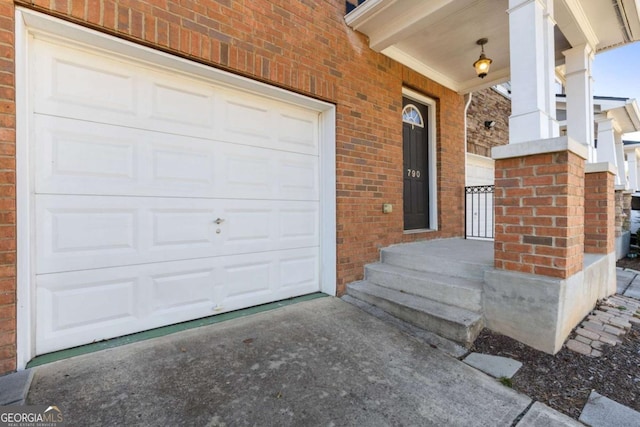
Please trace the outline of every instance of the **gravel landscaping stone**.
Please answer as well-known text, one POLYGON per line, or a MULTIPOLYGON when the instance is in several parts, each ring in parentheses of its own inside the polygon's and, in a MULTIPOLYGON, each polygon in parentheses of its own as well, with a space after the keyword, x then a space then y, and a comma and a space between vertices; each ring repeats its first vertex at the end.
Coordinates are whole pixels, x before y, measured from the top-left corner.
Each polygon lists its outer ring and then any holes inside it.
POLYGON ((484 329, 474 344, 472 351, 508 357, 522 362, 523 366, 511 379, 514 389, 538 401, 575 419, 578 418, 592 390, 632 409, 640 412, 640 325, 633 325, 617 346, 605 345, 599 350, 603 353, 598 357, 580 354, 563 347, 556 355, 550 355, 536 350, 508 337, 484 329))

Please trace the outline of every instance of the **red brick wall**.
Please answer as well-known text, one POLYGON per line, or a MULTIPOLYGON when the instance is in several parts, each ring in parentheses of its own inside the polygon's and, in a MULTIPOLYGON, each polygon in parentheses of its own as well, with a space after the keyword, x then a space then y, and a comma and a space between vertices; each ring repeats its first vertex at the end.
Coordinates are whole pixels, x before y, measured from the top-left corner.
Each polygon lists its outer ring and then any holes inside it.
POLYGON ((11 2, 3 0, 0 3, 0 374, 10 371, 15 369, 16 361, 15 355, 16 351, 16 234, 15 228, 16 220, 15 189, 15 126, 16 120, 15 109, 14 64, 14 9, 11 2))
POLYGON ((616 212, 615 199, 615 175, 608 172, 585 173, 585 217, 584 221, 585 237, 584 247, 586 253, 594 253, 607 254, 615 251, 615 216, 616 212))
POLYGON ((495 268, 560 278, 567 278, 581 270, 583 266, 584 228, 583 222, 584 214, 584 159, 570 152, 557 152, 497 160, 495 175, 495 268))
MULTIPOLYGON (((390 244, 421 239, 463 236, 464 136, 463 98, 457 94, 421 76, 390 59, 369 49, 365 37, 347 27, 344 21, 345 0, 199 0, 131 0, 125 1, 103 0, 18 0, 19 4, 124 38, 336 104, 337 206, 337 267, 338 293, 343 294, 347 283, 363 278, 363 264, 377 260, 379 248, 390 244), (402 134, 401 113, 403 84, 436 100, 438 174, 439 232, 403 235, 402 196, 402 134), (382 214, 382 203, 393 203, 393 214, 382 214)), ((5 266, 0 266, 0 314, 2 318, 0 337, 0 373, 15 368, 15 223, 14 172, 15 120, 13 70, 13 7, 11 2, 0 0, 1 100, 0 145, 0 230, 0 258, 5 266)))

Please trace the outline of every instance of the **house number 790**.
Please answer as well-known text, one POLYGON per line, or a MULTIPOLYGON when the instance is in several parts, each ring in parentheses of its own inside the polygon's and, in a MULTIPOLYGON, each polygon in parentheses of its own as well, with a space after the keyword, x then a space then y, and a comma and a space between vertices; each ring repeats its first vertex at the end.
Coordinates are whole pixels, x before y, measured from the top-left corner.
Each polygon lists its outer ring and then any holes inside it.
POLYGON ((407 176, 410 177, 415 177, 419 178, 421 174, 419 170, 407 169, 407 176))

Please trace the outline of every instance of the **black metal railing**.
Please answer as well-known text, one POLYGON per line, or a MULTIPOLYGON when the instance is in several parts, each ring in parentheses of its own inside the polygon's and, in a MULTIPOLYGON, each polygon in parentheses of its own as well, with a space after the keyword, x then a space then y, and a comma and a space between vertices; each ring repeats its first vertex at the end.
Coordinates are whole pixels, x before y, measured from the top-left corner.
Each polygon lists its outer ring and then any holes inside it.
POLYGON ((346 12, 347 14, 353 10, 358 6, 365 2, 365 0, 347 0, 346 3, 346 12))
POLYGON ((471 186, 465 187, 465 238, 490 239, 494 238, 494 185, 483 185, 481 186, 471 186))

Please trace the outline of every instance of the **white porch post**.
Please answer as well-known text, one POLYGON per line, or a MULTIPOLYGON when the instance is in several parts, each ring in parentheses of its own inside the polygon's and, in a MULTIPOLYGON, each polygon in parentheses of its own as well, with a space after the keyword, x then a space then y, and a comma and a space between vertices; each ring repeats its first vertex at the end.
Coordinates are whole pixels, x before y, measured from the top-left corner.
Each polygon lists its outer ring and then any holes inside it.
POLYGON ((553 0, 509 0, 510 63, 512 96, 512 112, 509 122, 509 143, 516 143, 551 138, 559 136, 559 128, 555 116, 555 96, 554 92, 555 72, 554 35, 553 0))
MULTIPOLYGON (((614 120, 605 116, 596 118, 598 124, 597 145, 597 162, 608 162, 618 167, 615 150, 615 131, 613 121, 614 120)), ((594 160, 589 159, 590 163, 594 160)))
POLYGON ((566 61, 566 93, 567 115, 567 135, 576 141, 589 146, 589 157, 587 161, 591 163, 606 161, 614 162, 609 158, 600 158, 600 141, 599 137, 597 155, 593 142, 594 133, 593 124, 593 102, 591 69, 594 55, 591 47, 585 44, 563 51, 566 61))
POLYGON ((627 154, 627 158, 629 173, 629 180, 630 190, 634 192, 638 191, 638 172, 637 155, 635 149, 627 154))
POLYGON ((625 162, 624 149, 622 138, 622 134, 616 132, 615 137, 615 145, 616 163, 618 170, 616 185, 624 189, 628 189, 629 184, 628 183, 626 170, 625 166, 625 162))

